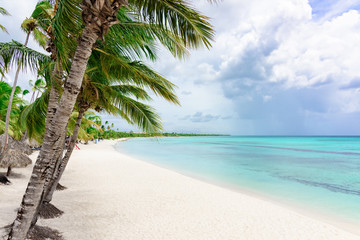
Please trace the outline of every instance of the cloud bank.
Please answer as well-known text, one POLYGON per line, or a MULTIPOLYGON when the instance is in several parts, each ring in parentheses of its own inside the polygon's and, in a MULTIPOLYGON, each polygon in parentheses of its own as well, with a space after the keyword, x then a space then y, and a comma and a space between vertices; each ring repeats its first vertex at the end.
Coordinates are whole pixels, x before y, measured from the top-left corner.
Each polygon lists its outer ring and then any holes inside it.
MULTIPOLYGON (((324 2, 318 1, 286 0, 266 1, 267 0, 239 1, 225 1, 225 2, 214 7, 203 6, 207 11, 207 15, 216 17, 213 22, 218 32, 214 48, 208 53, 194 53, 195 58, 184 64, 176 66, 176 74, 171 64, 163 65, 162 70, 174 76, 179 86, 188 85, 188 80, 193 81, 192 92, 196 92, 199 86, 211 89, 221 88, 222 92, 216 96, 209 94, 203 97, 212 97, 227 104, 212 108, 214 116, 233 115, 228 110, 236 111, 236 117, 224 121, 222 125, 232 124, 234 134, 309 135, 325 135, 360 134, 360 127, 356 123, 360 110, 360 70, 358 66, 360 59, 360 22, 359 3, 355 1, 327 1, 326 8, 324 2)), ((191 96, 195 104, 196 96, 191 96)), ((214 124, 214 129, 219 127, 214 124)))
MULTIPOLYGON (((164 121, 164 127, 168 131, 228 133, 247 135, 251 134, 266 135, 360 135, 360 127, 358 123, 360 115, 360 3, 356 0, 331 0, 327 1, 317 0, 226 0, 212 6, 205 1, 194 2, 199 9, 211 18, 217 33, 213 48, 209 51, 205 49, 194 51, 188 60, 182 61, 173 60, 171 56, 164 51, 160 52, 160 61, 153 65, 160 73, 178 86, 177 92, 183 107, 174 106, 158 99, 152 105, 157 108, 164 121)), ((14 18, 21 19, 27 14, 24 9, 19 15, 12 3, 3 2, 3 6, 12 12, 14 18)), ((11 37, 20 41, 23 37, 19 30, 11 30, 11 37)), ((118 128, 127 130, 132 128, 121 121, 114 120, 118 128)), ((22 22, 18 20, 9 23, 11 29, 15 28, 14 23, 22 22)), ((31 1, 21 0, 27 4, 31 1)))

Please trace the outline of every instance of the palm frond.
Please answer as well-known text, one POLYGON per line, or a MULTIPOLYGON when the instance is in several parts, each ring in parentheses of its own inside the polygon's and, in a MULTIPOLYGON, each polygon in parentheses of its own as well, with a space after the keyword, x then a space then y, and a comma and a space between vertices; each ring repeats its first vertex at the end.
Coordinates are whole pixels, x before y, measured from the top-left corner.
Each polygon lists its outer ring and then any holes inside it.
MULTIPOLYGON (((88 134, 87 130, 89 127, 93 127, 97 129, 97 130, 101 130, 101 126, 94 121, 92 120, 97 118, 94 112, 90 111, 86 111, 84 116, 82 119, 78 135, 78 139, 84 140, 87 141, 93 138, 92 134, 88 134)), ((76 121, 78 117, 79 113, 75 111, 71 114, 68 124, 68 134, 72 136, 75 127, 76 121)))
POLYGON ((4 32, 8 33, 7 29, 2 25, 0 23, 0 30, 4 31, 4 32))
POLYGON ((25 128, 30 139, 34 139, 41 144, 44 135, 45 129, 45 122, 47 111, 48 102, 49 96, 49 92, 47 89, 44 93, 31 104, 24 108, 20 114, 19 121, 20 125, 25 128))
POLYGON ((34 29, 33 31, 33 35, 35 40, 41 47, 45 48, 47 43, 48 38, 47 37, 47 36, 38 29, 34 29))
POLYGON ((148 101, 152 99, 144 89, 133 85, 128 85, 128 84, 126 85, 115 85, 109 86, 113 92, 119 94, 121 94, 127 96, 131 96, 141 100, 145 100, 148 101))
POLYGON ((0 62, 4 62, 4 59, 10 59, 10 65, 20 65, 23 70, 27 68, 31 69, 34 73, 38 69, 39 69, 41 65, 45 65, 51 61, 50 57, 42 53, 36 51, 30 48, 26 47, 22 44, 13 40, 12 42, 6 43, 0 43, 0 62))
MULTIPOLYGON (((22 92, 20 87, 16 87, 13 99, 10 113, 9 126, 9 134, 13 137, 17 139, 21 138, 22 134, 22 130, 20 125, 18 124, 17 120, 19 116, 21 107, 24 103, 24 99, 23 101, 18 95, 22 92)), ((0 82, 0 133, 1 135, 4 131, 6 116, 7 109, 10 96, 12 89, 12 88, 8 83, 4 82, 0 82)))
MULTIPOLYGON (((114 42, 111 38, 115 38, 115 46, 116 45, 120 45, 121 48, 125 48, 136 49, 140 48, 148 59, 154 60, 152 54, 156 57, 155 53, 157 40, 166 48, 176 57, 182 57, 187 55, 188 51, 184 44, 183 40, 172 32, 160 25, 156 24, 150 24, 146 22, 136 21, 137 18, 135 13, 126 8, 121 8, 117 16, 119 23, 115 25, 111 28, 106 41, 114 42)), ((108 46, 113 46, 114 44, 108 44, 108 46)), ((137 52, 138 56, 140 54, 137 52)))
POLYGON ((57 52, 57 57, 62 61, 62 65, 65 70, 69 68, 69 64, 68 59, 73 52, 74 52, 77 45, 76 41, 82 29, 81 10, 79 6, 82 0, 63 0, 58 2, 56 13, 52 21, 51 25, 53 36, 54 37, 53 42, 56 48, 57 52))
POLYGON ((210 41, 212 41, 214 37, 214 31, 212 25, 208 22, 209 18, 192 8, 188 2, 183 0, 133 0, 128 4, 136 10, 143 21, 161 26, 165 29, 169 30, 182 39, 186 47, 196 48, 202 45, 206 46, 207 48, 211 47, 210 41))
POLYGON ((141 130, 148 132, 157 132, 163 130, 160 117, 155 111, 152 107, 130 98, 123 95, 116 95, 116 97, 112 98, 112 103, 116 108, 118 115, 125 115, 129 118, 132 123, 137 125, 141 130))
MULTIPOLYGON (((10 15, 8 11, 5 9, 1 7, 0 8, 0 15, 10 15)), ((0 23, 0 30, 4 31, 4 32, 8 33, 7 29, 2 25, 0 23)))
POLYGON ((0 7, 0 15, 10 15, 10 14, 7 10, 2 7, 0 7))
MULTIPOLYGON (((150 68, 140 62, 131 62, 128 58, 124 57, 116 56, 102 52, 97 52, 101 55, 95 56, 91 59, 89 61, 90 66, 100 65, 99 68, 105 76, 113 82, 117 82, 121 84, 134 84, 141 88, 145 87, 149 89, 159 96, 170 102, 175 104, 179 104, 179 101, 177 97, 174 92, 175 85, 170 82, 150 68)), ((96 80, 98 73, 94 73, 91 77, 96 80)))

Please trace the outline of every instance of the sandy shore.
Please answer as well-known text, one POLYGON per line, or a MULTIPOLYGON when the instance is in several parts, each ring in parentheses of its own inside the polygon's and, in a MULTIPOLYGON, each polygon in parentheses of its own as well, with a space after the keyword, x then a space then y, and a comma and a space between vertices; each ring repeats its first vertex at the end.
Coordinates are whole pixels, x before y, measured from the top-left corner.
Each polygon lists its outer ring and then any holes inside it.
MULTIPOLYGON (((59 230, 67 240, 113 239, 136 240, 183 240, 236 240, 279 240, 283 239, 292 240, 323 240, 359 240, 360 236, 354 235, 325 223, 299 214, 288 209, 260 199, 196 180, 168 170, 131 158, 114 150, 115 141, 103 141, 98 144, 80 145, 81 150, 75 150, 61 182, 68 190, 55 193, 53 203, 66 213, 60 218, 49 220, 40 220, 39 224, 59 230)), ((16 214, 15 210, 19 205, 27 183, 32 167, 22 169, 13 169, 19 176, 12 179, 12 185, 8 186, 0 185, 0 227, 12 222, 16 214)))

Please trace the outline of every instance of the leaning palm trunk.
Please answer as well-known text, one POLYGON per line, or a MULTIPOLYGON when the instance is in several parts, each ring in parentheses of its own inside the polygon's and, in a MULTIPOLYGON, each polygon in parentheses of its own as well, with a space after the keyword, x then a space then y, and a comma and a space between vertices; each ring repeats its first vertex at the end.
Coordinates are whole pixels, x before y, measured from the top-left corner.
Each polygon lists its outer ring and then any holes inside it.
POLYGON ((58 107, 58 103, 60 95, 59 91, 58 90, 58 84, 61 80, 62 70, 60 62, 56 62, 51 80, 51 85, 49 97, 47 113, 45 123, 45 131, 47 130, 55 115, 56 111, 58 107))
POLYGON ((44 137, 42 148, 36 162, 19 210, 16 217, 9 234, 8 240, 24 240, 31 226, 33 219, 38 213, 38 209, 48 182, 52 176, 57 162, 52 160, 59 158, 63 146, 61 146, 62 141, 63 131, 68 121, 81 86, 87 63, 92 51, 93 46, 97 39, 103 36, 111 25, 116 23, 116 15, 121 6, 126 1, 122 0, 94 0, 90 2, 89 0, 84 0, 82 5, 83 11, 83 18, 85 26, 74 56, 68 79, 65 84, 62 96, 54 118, 49 127, 44 137))
POLYGON ((76 141, 77 139, 81 124, 82 119, 86 111, 85 109, 80 109, 79 113, 74 129, 73 134, 71 138, 70 143, 67 150, 65 155, 62 159, 58 169, 56 171, 52 180, 51 181, 47 190, 45 193, 45 198, 44 196, 43 204, 49 204, 52 199, 53 194, 56 189, 56 187, 60 180, 69 160, 75 146, 76 141))
MULTIPOLYGON (((8 139, 8 132, 9 128, 10 116, 12 105, 14 95, 17 84, 19 74, 21 67, 20 63, 19 65, 16 72, 14 81, 11 93, 9 100, 8 105, 6 116, 5 128, 4 132, 5 138, 4 145, 2 151, 0 151, 0 153, 5 151, 7 147, 8 139)), ((31 31, 28 31, 24 45, 26 47, 28 43, 29 38, 31 31)))
MULTIPOLYGON (((56 111, 58 106, 59 96, 60 96, 59 92, 57 88, 57 82, 59 82, 61 78, 61 67, 60 67, 57 62, 55 65, 54 72, 52 77, 52 81, 49 99, 47 113, 45 123, 46 121, 45 135, 44 142, 47 140, 46 136, 49 136, 49 130, 55 116, 56 111)), ((38 175, 39 173, 38 161, 37 161, 34 167, 32 176, 29 183, 21 205, 23 206, 26 198, 26 194, 32 194, 31 189, 32 189, 36 186, 34 184, 30 184, 34 176, 35 178, 34 172, 35 174, 36 170, 38 175)), ((36 224, 37 218, 36 214, 34 214, 32 218, 30 226, 32 226, 36 224)), ((12 232, 16 223, 16 219, 11 230, 12 232)), ((10 231, 9 239, 11 239, 10 236, 11 236, 11 232, 10 231)), ((22 239, 21 237, 19 238, 12 238, 15 239, 22 239)))
MULTIPOLYGON (((61 216, 63 212, 51 204, 48 203, 52 200, 46 201, 44 200, 47 195, 47 193, 53 186, 53 180, 55 177, 56 172, 57 174, 59 167, 60 169, 61 160, 63 157, 63 153, 65 142, 65 138, 67 131, 67 124, 64 130, 63 131, 63 135, 59 138, 63 141, 59 145, 62 146, 61 151, 59 148, 59 155, 55 158, 52 160, 55 165, 54 164, 54 168, 51 178, 49 175, 48 180, 48 184, 45 184, 44 188, 42 197, 40 201, 40 205, 37 213, 34 217, 30 227, 30 230, 34 227, 38 219, 38 217, 45 218, 47 219, 61 216)), ((54 191, 56 189, 56 185, 55 187, 54 191)))

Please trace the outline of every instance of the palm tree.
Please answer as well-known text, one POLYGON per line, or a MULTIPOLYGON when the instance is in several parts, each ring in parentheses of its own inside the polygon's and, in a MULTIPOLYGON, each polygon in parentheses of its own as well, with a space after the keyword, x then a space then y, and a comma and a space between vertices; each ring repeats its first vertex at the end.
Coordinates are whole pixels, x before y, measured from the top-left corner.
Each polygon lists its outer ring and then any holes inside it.
MULTIPOLYGON (((12 110, 10 115, 11 119, 9 123, 9 135, 10 135, 15 139, 20 140, 22 133, 21 128, 18 124, 16 119, 18 119, 20 112, 20 106, 24 103, 22 99, 17 95, 21 93, 21 89, 20 87, 16 87, 14 94, 12 105, 12 110)), ((0 82, 0 135, 4 133, 6 116, 7 109, 10 96, 12 89, 11 87, 8 83, 4 82, 0 82)))
MULTIPOLYGON (((114 58, 108 58, 108 55, 100 56, 104 53, 94 53, 89 64, 88 71, 85 75, 80 92, 77 99, 77 103, 78 119, 71 140, 70 146, 65 156, 62 160, 59 168, 57 172, 54 176, 42 205, 47 206, 52 199, 52 195, 58 183, 70 157, 81 125, 82 118, 86 112, 90 108, 100 111, 105 111, 111 114, 122 117, 131 124, 137 124, 143 130, 149 132, 157 131, 161 129, 161 125, 158 116, 153 113, 153 109, 128 97, 131 96, 141 100, 150 100, 148 94, 140 87, 133 85, 126 84, 118 85, 114 85, 115 82, 131 81, 131 78, 127 79, 119 79, 117 71, 112 71, 104 73, 102 67, 103 61, 110 61, 114 62, 114 58)), ((174 89, 172 84, 145 66, 137 62, 131 62, 127 63, 120 59, 117 67, 118 71, 124 69, 124 65, 131 64, 134 69, 131 71, 137 72, 137 79, 136 83, 142 86, 147 86, 157 93, 165 99, 178 105, 178 101, 173 92, 174 89)), ((36 113, 27 111, 27 115, 33 118, 36 113)), ((130 76, 129 72, 126 77, 130 76)), ((108 124, 107 120, 104 124, 108 124)), ((54 206, 49 209, 54 209, 54 206)), ((50 214, 46 213, 47 217, 50 214)))
MULTIPOLYGON (((49 126, 45 135, 43 144, 22 202, 16 218, 10 232, 8 239, 25 239, 27 233, 37 212, 47 180, 51 177, 56 166, 58 157, 62 148, 62 136, 81 88, 81 84, 86 69, 87 63, 91 55, 94 44, 99 39, 104 39, 110 27, 118 23, 117 14, 120 8, 128 3, 123 0, 103 0, 83 1, 81 5, 75 0, 61 1, 56 1, 58 9, 69 7, 82 8, 82 19, 85 26, 79 39, 74 55, 69 73, 60 99, 59 106, 56 111, 55 117, 49 122, 49 126)), ((138 11, 138 14, 143 20, 160 27, 165 31, 173 32, 175 36, 182 39, 184 45, 188 47, 197 47, 201 45, 210 46, 210 41, 214 35, 211 26, 201 14, 189 6, 186 2, 181 0, 154 1, 132 0, 129 5, 138 11)), ((55 32, 54 44, 57 48, 59 55, 63 53, 59 47, 62 40, 69 36, 72 31, 67 32, 67 26, 71 23, 78 21, 80 16, 68 16, 74 12, 68 9, 56 12, 54 24, 54 34, 55 32), (72 21, 64 22, 58 21, 62 19, 56 16, 69 17, 72 21)))
MULTIPOLYGON (((12 91, 9 100, 7 112, 6 116, 5 131, 4 130, 5 140, 4 145, 2 151, 3 152, 5 152, 6 148, 7 148, 8 136, 10 117, 10 115, 15 89, 17 85, 18 78, 21 67, 21 65, 18 65, 15 75, 12 91)), ((36 20, 34 19, 25 19, 22 24, 21 26, 22 30, 23 30, 27 33, 24 45, 26 47, 28 43, 29 37, 33 30, 37 27, 36 20)))

